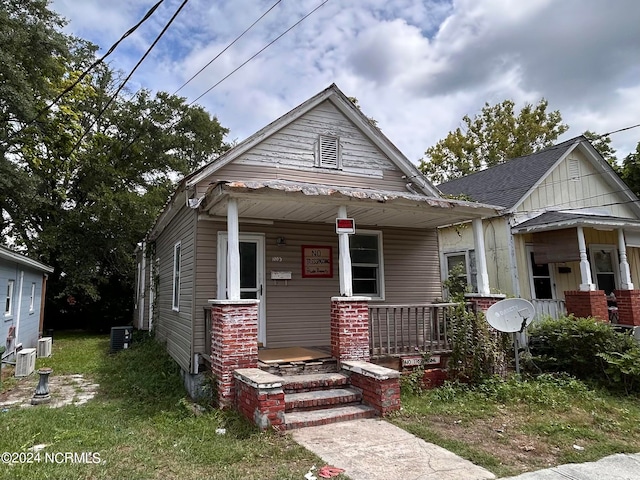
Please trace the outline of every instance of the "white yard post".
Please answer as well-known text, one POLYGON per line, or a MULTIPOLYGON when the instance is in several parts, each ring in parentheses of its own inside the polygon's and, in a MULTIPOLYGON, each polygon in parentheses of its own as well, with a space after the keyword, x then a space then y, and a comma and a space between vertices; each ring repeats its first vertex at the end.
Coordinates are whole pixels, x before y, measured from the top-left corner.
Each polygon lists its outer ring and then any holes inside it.
POLYGON ((489 295, 490 293, 489 283, 486 259, 485 246, 483 228, 483 223, 481 218, 473 218, 472 223, 476 258, 477 280, 478 294, 483 295, 489 295))
POLYGON ((631 280, 630 272, 630 268, 627 257, 626 248, 626 244, 623 230, 618 228, 618 246, 620 258, 620 269, 621 285, 621 289, 626 290, 633 290, 634 286, 631 280))
POLYGON ((577 230, 580 260, 581 283, 579 287, 579 291, 595 291, 595 284, 593 284, 592 280, 590 264, 587 257, 586 245, 585 241, 583 227, 578 225, 577 230))
MULTIPOLYGON (((342 296, 353 297, 352 277, 351 262, 349 246, 349 234, 345 233, 339 233, 339 268, 340 292, 342 296)), ((340 206, 338 210, 338 218, 347 218, 347 213, 346 206, 340 206)))
POLYGON ((239 230, 238 207, 236 198, 229 198, 227 208, 228 251, 227 260, 227 298, 230 300, 240 300, 240 264, 239 241, 239 230))

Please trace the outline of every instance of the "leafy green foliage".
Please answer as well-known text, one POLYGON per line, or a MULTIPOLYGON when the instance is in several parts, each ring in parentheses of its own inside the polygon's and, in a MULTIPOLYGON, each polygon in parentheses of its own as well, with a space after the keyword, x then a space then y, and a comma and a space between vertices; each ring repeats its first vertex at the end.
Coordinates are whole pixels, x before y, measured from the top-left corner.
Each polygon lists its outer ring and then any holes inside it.
POLYGON ((456 178, 502 163, 509 159, 533 153, 552 145, 555 140, 569 128, 563 122, 559 111, 547 112, 548 102, 542 98, 537 105, 526 104, 517 115, 514 111, 515 104, 511 99, 492 106, 486 103, 481 112, 472 119, 465 115, 462 120, 465 124, 464 128, 458 128, 425 152, 425 158, 421 159, 419 168, 432 182, 437 183, 456 178))
POLYGON ((636 150, 625 157, 620 173, 623 180, 636 196, 640 196, 640 142, 637 143, 636 150))
POLYGON ((633 338, 628 335, 617 333, 610 324, 591 318, 576 318, 572 316, 556 319, 546 318, 529 326, 531 361, 526 363, 526 368, 531 371, 558 372, 565 372, 578 378, 598 381, 613 386, 619 386, 618 382, 607 374, 607 365, 604 358, 600 354, 610 355, 614 353, 625 354, 638 347, 633 338))
POLYGON ((448 366, 450 377, 472 383, 478 383, 495 374, 504 373, 506 369, 506 353, 509 343, 508 335, 491 329, 482 312, 469 311, 464 303, 459 303, 456 307, 452 307, 449 314, 452 351, 448 366))
POLYGON ((605 370, 606 374, 611 378, 614 383, 623 385, 626 393, 630 393, 640 388, 640 345, 634 345, 623 353, 618 352, 606 353, 598 353, 597 355, 605 360, 608 365, 605 370))
POLYGON ((589 140, 592 145, 613 168, 618 172, 619 168, 617 163, 616 150, 612 147, 610 136, 601 136, 594 132, 588 130, 583 133, 583 136, 589 140))
POLYGON ((0 112, 12 120, 0 128, 0 144, 3 154, 0 160, 0 231, 27 254, 55 267, 48 284, 47 326, 104 327, 130 322, 134 272, 133 252, 174 190, 177 180, 206 163, 227 149, 223 139, 227 132, 215 118, 198 106, 187 105, 184 98, 161 92, 153 95, 143 89, 132 95, 127 91, 115 98, 109 108, 101 113, 119 82, 118 74, 105 64, 99 65, 51 109, 44 111, 44 107, 76 80, 95 59, 96 46, 60 32, 63 20, 47 9, 47 2, 41 0, 15 1, 1 0, 7 9, 0 12, 0 27, 16 34, 9 65, 0 65, 0 76, 13 75, 9 84, 0 84, 0 112), (9 69, 25 69, 24 76, 9 69), (34 52, 30 45, 35 42, 40 46, 34 52), (13 96, 2 88, 21 93, 13 96))

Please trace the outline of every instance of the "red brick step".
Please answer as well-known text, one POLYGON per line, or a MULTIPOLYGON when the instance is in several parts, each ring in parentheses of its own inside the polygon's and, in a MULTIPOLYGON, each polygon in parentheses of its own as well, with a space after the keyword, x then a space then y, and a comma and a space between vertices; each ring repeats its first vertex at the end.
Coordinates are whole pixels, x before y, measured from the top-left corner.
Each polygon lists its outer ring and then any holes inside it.
POLYGON ((350 379, 348 375, 341 373, 323 373, 319 374, 294 375, 286 376, 282 376, 282 387, 285 393, 294 393, 314 391, 331 388, 338 388, 350 385, 350 379))
POLYGON ((362 392, 358 389, 344 387, 346 388, 334 388, 323 390, 294 393, 285 394, 285 412, 290 412, 303 410, 329 408, 338 405, 345 405, 349 404, 360 403, 362 399, 362 392))
POLYGON ((351 405, 326 409, 285 413, 285 419, 286 429, 289 430, 311 426, 322 425, 344 421, 366 418, 372 418, 376 416, 376 411, 372 408, 365 405, 351 405))

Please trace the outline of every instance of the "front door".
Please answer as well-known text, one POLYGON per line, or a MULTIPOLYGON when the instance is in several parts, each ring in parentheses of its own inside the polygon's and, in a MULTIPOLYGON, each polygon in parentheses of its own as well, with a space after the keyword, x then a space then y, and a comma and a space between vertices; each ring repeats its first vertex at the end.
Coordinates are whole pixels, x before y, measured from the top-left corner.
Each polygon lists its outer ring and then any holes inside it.
MULTIPOLYGON (((260 301, 258 312, 258 341, 266 346, 265 298, 265 283, 264 279, 265 249, 264 236, 259 234, 239 234, 240 267, 240 299, 256 299, 260 301)), ((227 248, 228 236, 226 232, 220 232, 218 240, 218 257, 219 261, 218 278, 218 298, 227 299, 227 248)))
POLYGON ((590 245, 590 258, 592 270, 592 274, 598 289, 604 291, 607 295, 611 294, 618 284, 618 275, 617 270, 618 266, 617 257, 617 252, 614 246, 608 245, 590 245))

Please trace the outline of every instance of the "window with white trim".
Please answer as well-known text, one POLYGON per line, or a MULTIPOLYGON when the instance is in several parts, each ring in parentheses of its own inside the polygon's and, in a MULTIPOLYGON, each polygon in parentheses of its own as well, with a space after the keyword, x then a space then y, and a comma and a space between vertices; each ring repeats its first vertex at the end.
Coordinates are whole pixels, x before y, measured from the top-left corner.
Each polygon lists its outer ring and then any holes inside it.
POLYGON ((181 257, 181 243, 179 242, 174 245, 174 252, 173 275, 173 292, 172 309, 175 311, 179 311, 180 295, 180 279, 181 257))
POLYGON ((471 249, 472 250, 444 253, 445 263, 444 280, 449 280, 449 288, 448 295, 461 295, 467 292, 477 292, 477 276, 475 250, 471 249))
POLYGON ((339 139, 339 137, 327 135, 319 135, 316 152, 316 166, 331 169, 342 169, 341 149, 339 139))
POLYGON ((380 299, 384 299, 384 282, 382 254, 382 232, 360 232, 349 236, 351 262, 352 266, 352 283, 354 295, 362 295, 380 299))
POLYGON ((15 281, 13 280, 8 280, 7 285, 5 305, 5 311, 4 313, 5 317, 9 317, 13 315, 13 301, 15 281))
POLYGON ((33 313, 35 309, 35 301, 36 287, 36 283, 32 281, 31 288, 30 298, 29 305, 29 313, 33 313))

